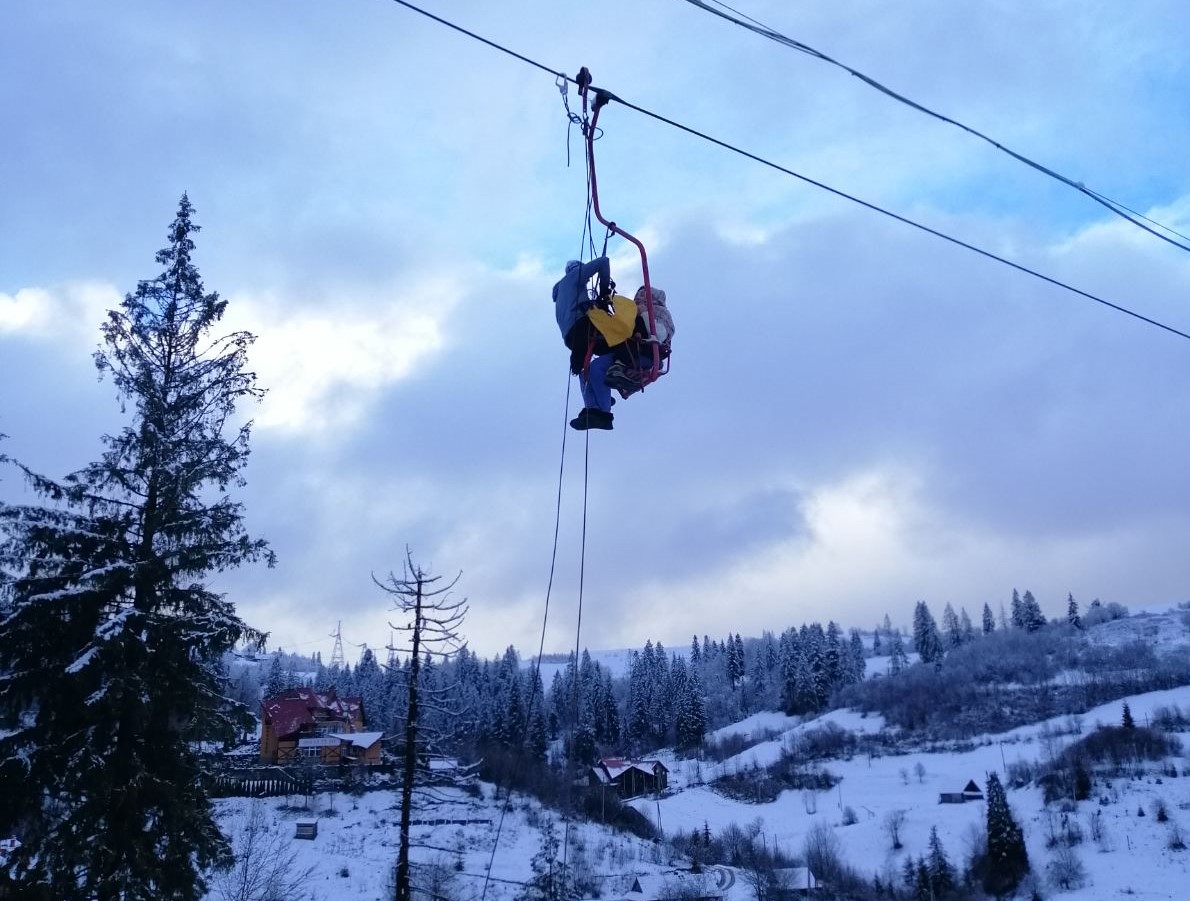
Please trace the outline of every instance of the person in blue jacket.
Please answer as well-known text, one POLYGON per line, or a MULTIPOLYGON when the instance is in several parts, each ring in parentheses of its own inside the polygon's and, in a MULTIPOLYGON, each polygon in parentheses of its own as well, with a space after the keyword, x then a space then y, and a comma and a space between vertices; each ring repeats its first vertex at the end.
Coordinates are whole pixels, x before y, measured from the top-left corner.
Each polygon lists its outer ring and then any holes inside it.
POLYGON ((566 263, 565 274, 552 288, 557 322, 564 342, 571 352, 571 372, 580 376, 580 383, 585 407, 569 425, 576 430, 596 429, 611 430, 613 426, 611 390, 605 382, 606 372, 614 357, 601 333, 592 324, 586 313, 593 305, 586 286, 592 277, 597 277, 598 297, 606 303, 614 286, 611 280, 609 258, 602 256, 585 263, 573 259, 566 263), (585 377, 581 369, 593 334, 595 344, 585 377))

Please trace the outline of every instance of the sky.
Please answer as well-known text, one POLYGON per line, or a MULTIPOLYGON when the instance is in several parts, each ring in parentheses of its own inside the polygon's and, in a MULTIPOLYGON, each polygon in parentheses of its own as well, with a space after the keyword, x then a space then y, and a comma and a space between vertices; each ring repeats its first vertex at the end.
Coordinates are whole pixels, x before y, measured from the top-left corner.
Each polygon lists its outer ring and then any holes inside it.
MULTIPOLYGON (((92 360, 104 312, 158 271, 154 260, 183 191, 198 210, 197 262, 207 287, 230 300, 225 325, 258 335, 250 359, 262 386, 242 500, 250 533, 270 541, 279 563, 218 574, 212 582, 275 647, 328 654, 339 621, 348 656, 388 643, 396 613, 372 580, 401 569, 406 553, 470 602, 463 633, 478 653, 537 649, 549 594, 545 650, 689 644, 690 635, 758 634, 816 620, 869 628, 885 616, 908 624, 916 600, 977 612, 1030 588, 1049 615, 1063 614, 1067 594, 1137 605, 1187 599, 1190 475, 1187 465, 1190 342, 968 252, 612 103, 601 114, 596 154, 603 212, 646 242, 653 283, 665 289, 676 325, 671 373, 615 408, 615 431, 581 434, 564 428, 581 403, 554 320, 549 289, 581 247, 586 191, 581 144, 552 76, 386 0, 96 4, 48 0, 0 11, 0 424, 5 452, 56 478, 83 466, 124 422, 110 381, 98 381, 92 360)), ((633 103, 1187 332, 1190 328, 1190 257, 978 140, 894 102, 838 69, 729 24, 681 0, 590 5, 424 0, 425 8, 560 72, 589 66, 596 84, 633 103)), ((1190 235, 1189 6, 1179 0, 998 2, 742 2, 741 11, 1177 230, 1190 235)), ((613 277, 629 295, 641 281, 632 246, 612 239, 613 277)), ((13 471, 0 474, 0 500, 30 501, 13 471)))

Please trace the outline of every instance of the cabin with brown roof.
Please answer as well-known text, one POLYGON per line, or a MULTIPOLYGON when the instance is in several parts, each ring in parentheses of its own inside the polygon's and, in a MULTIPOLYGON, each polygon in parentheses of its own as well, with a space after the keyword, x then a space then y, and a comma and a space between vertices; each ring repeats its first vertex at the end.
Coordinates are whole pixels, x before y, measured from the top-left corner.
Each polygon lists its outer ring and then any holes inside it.
POLYGON ((364 725, 362 700, 357 697, 339 697, 332 687, 322 694, 306 686, 287 690, 262 701, 262 725, 260 741, 260 760, 271 763, 316 762, 326 764, 349 763, 380 763, 381 732, 363 732, 364 725))
POLYGON ((590 786, 602 785, 615 788, 619 796, 625 799, 644 794, 654 794, 662 792, 668 787, 668 769, 659 760, 632 760, 617 758, 602 758, 591 770, 589 781, 590 786))

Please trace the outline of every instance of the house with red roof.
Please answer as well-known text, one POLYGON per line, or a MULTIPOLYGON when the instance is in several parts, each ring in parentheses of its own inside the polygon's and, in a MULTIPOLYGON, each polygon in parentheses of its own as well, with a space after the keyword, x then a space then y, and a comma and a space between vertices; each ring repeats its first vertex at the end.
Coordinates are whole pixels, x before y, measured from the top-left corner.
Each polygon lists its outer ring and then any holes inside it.
POLYGON ((333 687, 322 693, 306 686, 287 690, 262 701, 262 726, 260 740, 260 759, 270 763, 315 762, 325 764, 354 763, 380 763, 382 732, 365 732, 362 698, 356 697, 339 697, 333 687))
POLYGON ((668 768, 658 760, 634 760, 608 757, 600 759, 591 771, 589 782, 591 786, 603 786, 614 787, 621 798, 629 798, 644 794, 653 794, 663 792, 668 786, 668 768))

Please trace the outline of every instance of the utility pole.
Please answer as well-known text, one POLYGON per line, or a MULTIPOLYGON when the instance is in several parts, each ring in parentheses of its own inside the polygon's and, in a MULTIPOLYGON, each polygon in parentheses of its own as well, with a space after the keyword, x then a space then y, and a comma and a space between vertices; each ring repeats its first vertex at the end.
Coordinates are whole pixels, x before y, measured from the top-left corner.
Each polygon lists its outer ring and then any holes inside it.
POLYGON ((345 665, 345 661, 342 642, 341 629, 341 621, 338 621, 335 631, 331 635, 335 640, 331 656, 330 667, 333 670, 336 666, 341 670, 345 665))

